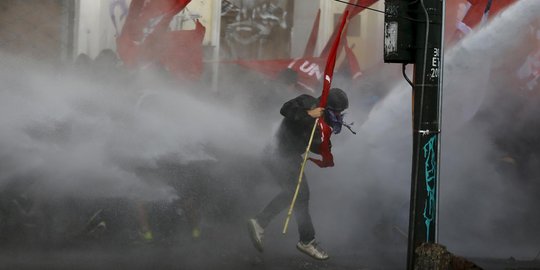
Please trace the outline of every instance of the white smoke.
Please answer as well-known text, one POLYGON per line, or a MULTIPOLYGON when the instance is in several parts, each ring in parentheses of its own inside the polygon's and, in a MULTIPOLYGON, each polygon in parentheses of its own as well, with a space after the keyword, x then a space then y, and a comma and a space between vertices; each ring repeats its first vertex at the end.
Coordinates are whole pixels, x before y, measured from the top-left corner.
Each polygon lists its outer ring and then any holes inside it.
POLYGON ((172 189, 162 182, 141 178, 136 171, 141 168, 155 168, 157 160, 166 158, 179 164, 186 164, 193 161, 216 159, 209 147, 217 146, 224 151, 239 153, 256 153, 259 147, 245 116, 215 102, 203 101, 190 93, 196 89, 176 89, 158 80, 134 79, 115 84, 111 82, 100 82, 92 76, 80 77, 70 73, 62 73, 44 70, 42 66, 31 66, 4 54, 1 75, 3 83, 0 87, 0 142, 2 165, 0 176, 0 186, 20 178, 32 180, 31 190, 46 196, 107 197, 122 197, 155 200, 168 200, 176 196, 172 189))

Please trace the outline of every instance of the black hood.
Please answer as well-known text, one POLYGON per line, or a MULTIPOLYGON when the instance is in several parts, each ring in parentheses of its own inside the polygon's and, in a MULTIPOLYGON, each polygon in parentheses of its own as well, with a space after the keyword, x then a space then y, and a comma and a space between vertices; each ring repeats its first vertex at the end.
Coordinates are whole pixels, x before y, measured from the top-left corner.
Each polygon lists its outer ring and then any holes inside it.
POLYGON ((347 94, 342 90, 338 88, 331 88, 329 91, 328 95, 327 104, 326 108, 331 110, 338 111, 343 111, 348 108, 349 103, 348 100, 347 94))

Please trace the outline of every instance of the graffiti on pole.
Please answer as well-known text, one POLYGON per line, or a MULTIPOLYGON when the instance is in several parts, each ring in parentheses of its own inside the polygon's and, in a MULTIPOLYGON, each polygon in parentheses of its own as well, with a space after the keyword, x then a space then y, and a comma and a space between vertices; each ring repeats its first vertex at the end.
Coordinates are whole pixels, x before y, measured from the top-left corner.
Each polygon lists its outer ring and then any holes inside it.
POLYGON ((423 152, 425 160, 424 169, 425 177, 425 181, 427 196, 426 195, 424 210, 423 215, 426 227, 426 241, 429 241, 430 237, 430 231, 433 220, 435 216, 436 200, 436 195, 435 191, 436 187, 437 167, 437 158, 435 149, 436 145, 437 135, 433 135, 427 142, 423 147, 423 152))

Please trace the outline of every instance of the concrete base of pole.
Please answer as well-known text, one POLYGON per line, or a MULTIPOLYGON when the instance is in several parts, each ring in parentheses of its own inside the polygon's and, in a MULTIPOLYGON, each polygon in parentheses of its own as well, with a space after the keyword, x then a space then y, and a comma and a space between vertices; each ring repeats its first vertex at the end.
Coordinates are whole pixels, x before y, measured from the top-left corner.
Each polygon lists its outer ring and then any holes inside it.
POLYGON ((417 258, 414 268, 416 270, 424 270, 428 269, 433 270, 481 270, 482 268, 467 260, 461 257, 454 255, 447 251, 446 247, 438 244, 424 243, 415 250, 417 258))

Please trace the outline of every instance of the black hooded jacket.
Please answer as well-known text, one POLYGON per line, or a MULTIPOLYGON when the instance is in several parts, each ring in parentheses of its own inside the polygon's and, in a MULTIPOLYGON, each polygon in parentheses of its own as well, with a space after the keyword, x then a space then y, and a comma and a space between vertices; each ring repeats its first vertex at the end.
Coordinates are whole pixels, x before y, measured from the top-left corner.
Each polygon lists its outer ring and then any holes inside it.
MULTIPOLYGON (((317 98, 304 94, 286 102, 281 108, 280 112, 284 117, 278 130, 276 136, 278 148, 279 152, 285 154, 302 154, 305 152, 315 120, 307 112, 308 110, 316 108, 319 102, 317 98)), ((311 148, 310 147, 311 152, 318 154, 321 141, 320 130, 317 129, 314 136, 311 148)))

